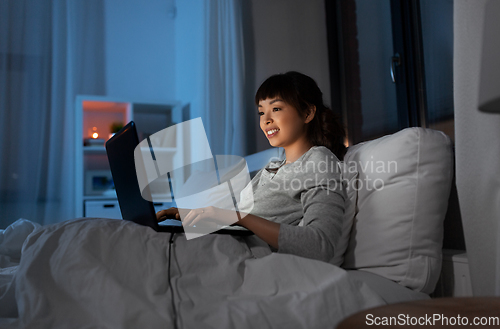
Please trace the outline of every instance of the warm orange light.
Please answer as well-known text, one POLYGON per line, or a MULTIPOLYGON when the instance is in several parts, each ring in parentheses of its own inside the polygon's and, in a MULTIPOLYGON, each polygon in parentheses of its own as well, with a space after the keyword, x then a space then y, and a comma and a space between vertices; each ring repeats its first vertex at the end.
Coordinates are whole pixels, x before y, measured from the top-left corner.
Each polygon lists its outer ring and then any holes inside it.
POLYGON ((92 130, 92 132, 91 137, 95 139, 96 139, 100 136, 99 135, 97 131, 97 127, 93 127, 92 130))

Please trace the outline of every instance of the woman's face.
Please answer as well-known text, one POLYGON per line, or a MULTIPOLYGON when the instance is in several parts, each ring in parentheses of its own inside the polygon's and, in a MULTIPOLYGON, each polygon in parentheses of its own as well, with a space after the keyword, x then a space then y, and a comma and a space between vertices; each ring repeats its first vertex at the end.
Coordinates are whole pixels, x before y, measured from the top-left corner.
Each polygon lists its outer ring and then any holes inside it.
POLYGON ((306 129, 306 119, 301 116, 295 108, 278 98, 267 98, 267 99, 259 101, 258 109, 260 118, 260 126, 265 135, 273 147, 281 147, 285 148, 294 144, 307 142, 306 129))

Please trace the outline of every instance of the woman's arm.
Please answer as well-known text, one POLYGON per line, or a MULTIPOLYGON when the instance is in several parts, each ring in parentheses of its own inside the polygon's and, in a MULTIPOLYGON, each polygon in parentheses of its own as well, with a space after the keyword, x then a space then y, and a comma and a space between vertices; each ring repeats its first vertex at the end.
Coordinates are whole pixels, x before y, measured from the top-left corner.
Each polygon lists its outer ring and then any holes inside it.
MULTIPOLYGON (((280 228, 280 224, 265 219, 251 214, 240 213, 241 219, 236 223, 246 228, 251 231, 267 243, 274 248, 278 249, 278 240, 280 228)), ((227 210, 214 207, 208 207, 206 208, 194 209, 187 214, 183 220, 183 225, 194 225, 201 220, 212 219, 215 221, 222 223, 230 223, 234 217, 234 211, 227 210)), ((179 210, 173 207, 171 208, 162 210, 156 213, 158 222, 168 219, 175 219, 180 220, 179 210)))
MULTIPOLYGON (((327 262, 331 261, 335 255, 335 248, 342 234, 345 206, 345 196, 342 190, 327 189, 327 186, 314 186, 301 193, 301 201, 304 214, 302 218, 303 226, 285 225, 281 228, 280 235, 280 248, 279 252, 284 253, 292 254, 307 258, 318 259, 327 262)), ((340 186, 340 181, 336 186, 340 186)))
POLYGON ((246 216, 242 217, 238 224, 246 228, 251 231, 271 246, 276 249, 278 249, 278 240, 280 228, 281 224, 273 222, 257 216, 251 214, 247 214, 246 216))

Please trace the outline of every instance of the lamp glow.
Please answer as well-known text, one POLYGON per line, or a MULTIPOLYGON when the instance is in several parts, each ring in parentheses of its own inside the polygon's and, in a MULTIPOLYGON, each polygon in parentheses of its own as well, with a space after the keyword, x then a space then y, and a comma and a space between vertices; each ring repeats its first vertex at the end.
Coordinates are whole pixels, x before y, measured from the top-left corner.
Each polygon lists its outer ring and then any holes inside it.
POLYGON ((99 136, 98 132, 97 131, 97 127, 93 127, 92 130, 93 131, 91 135, 91 136, 93 139, 97 139, 99 136))

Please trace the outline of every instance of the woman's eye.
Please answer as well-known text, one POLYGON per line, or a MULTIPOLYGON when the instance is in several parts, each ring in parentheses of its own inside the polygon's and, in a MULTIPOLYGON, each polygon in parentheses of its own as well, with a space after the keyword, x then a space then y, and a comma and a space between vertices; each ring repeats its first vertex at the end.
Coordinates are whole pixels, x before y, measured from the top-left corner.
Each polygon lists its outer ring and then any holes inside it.
POLYGON ((281 109, 279 108, 273 108, 273 111, 279 111, 281 109))
POLYGON ((258 112, 258 115, 261 116, 265 113, 263 112, 258 112))

